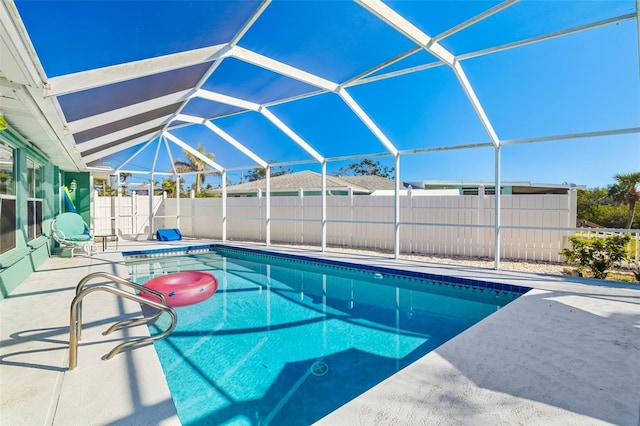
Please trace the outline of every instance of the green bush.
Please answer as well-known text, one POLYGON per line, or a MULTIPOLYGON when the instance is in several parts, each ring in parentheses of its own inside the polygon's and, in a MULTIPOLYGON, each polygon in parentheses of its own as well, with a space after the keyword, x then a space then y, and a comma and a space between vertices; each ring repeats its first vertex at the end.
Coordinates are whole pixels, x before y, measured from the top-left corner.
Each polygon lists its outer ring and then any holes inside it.
POLYGON ((631 238, 629 234, 618 234, 609 236, 605 238, 586 239, 575 236, 569 237, 572 247, 567 249, 561 250, 559 253, 565 256, 568 262, 579 265, 583 268, 589 268, 595 278, 601 279, 605 279, 607 275, 607 270, 611 269, 615 264, 627 258, 627 253, 626 246, 629 242, 631 238))

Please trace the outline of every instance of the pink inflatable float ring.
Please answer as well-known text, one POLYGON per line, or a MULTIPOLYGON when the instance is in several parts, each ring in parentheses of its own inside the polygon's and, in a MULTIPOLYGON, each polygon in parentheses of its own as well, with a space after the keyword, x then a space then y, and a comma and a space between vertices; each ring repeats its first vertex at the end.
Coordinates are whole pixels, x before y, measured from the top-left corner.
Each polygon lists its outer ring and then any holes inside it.
MULTIPOLYGON (((193 271, 179 272, 156 277, 145 283, 144 287, 152 289, 161 293, 165 296, 168 306, 177 307, 190 305, 204 301, 213 295, 216 291, 218 287, 218 282, 214 275, 205 272, 193 271)), ((142 297, 155 302, 160 302, 156 296, 141 291, 139 295, 142 297)))

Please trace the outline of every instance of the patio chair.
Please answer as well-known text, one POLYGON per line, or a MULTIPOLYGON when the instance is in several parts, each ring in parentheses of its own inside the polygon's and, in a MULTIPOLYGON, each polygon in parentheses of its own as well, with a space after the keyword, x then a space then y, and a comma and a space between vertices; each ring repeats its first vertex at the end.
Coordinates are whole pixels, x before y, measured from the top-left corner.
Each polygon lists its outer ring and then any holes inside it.
POLYGON ((59 243, 61 247, 66 247, 71 248, 71 257, 73 257, 75 248, 82 248, 90 256, 97 253, 97 246, 95 245, 93 236, 90 232, 87 224, 78 213, 61 213, 53 220, 51 225, 53 238, 59 243))

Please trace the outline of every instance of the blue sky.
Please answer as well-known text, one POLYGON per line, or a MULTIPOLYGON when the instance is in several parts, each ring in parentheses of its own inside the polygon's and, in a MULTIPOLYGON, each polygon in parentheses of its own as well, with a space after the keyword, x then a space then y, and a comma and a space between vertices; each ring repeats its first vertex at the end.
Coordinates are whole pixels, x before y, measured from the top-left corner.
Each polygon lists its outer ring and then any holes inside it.
MULTIPOLYGON (((640 79, 636 20, 625 21, 460 62, 499 138, 504 141, 640 127, 640 79)), ((253 1, 139 2, 46 2, 17 0, 18 7, 46 72, 50 77, 227 42, 257 6, 253 1)), ((238 45, 331 80, 339 84, 413 47, 413 43, 353 2, 274 1, 243 37, 238 45)), ((346 89, 397 148, 405 150, 485 143, 490 141, 452 69, 440 66, 346 89)), ((544 183, 574 183, 590 187, 611 185, 614 174, 640 171, 640 133, 508 146, 502 147, 502 180, 544 183)), ((441 41, 442 46, 458 55, 634 12, 636 1, 524 1, 441 41)), ((384 147, 335 93, 328 93, 270 107, 271 111, 325 157, 384 153, 384 147)), ((316 90, 308 85, 232 58, 224 60, 202 88, 261 103, 316 90)), ((401 157, 402 180, 493 180, 495 154, 493 148, 431 152, 401 157)), ((310 157, 256 111, 215 119, 214 123, 268 161, 294 161, 310 157)), ((497 4, 493 2, 388 1, 389 5, 432 37, 497 4)), ((231 168, 250 166, 251 161, 203 126, 192 126, 171 132, 191 144, 201 143, 223 166, 231 168)), ((185 107, 185 113, 210 117, 236 108, 197 99, 185 107)), ((390 67, 383 72, 434 62, 436 58, 422 51, 390 67)), ((148 169, 156 150, 154 145, 126 165, 126 169, 148 169)), ((117 168, 137 147, 107 157, 103 161, 117 168)), ((169 171, 170 163, 162 148, 158 168, 169 171)), ((357 160, 328 164, 329 173, 357 160)), ((320 171, 319 164, 286 167, 320 171)), ((382 164, 393 166, 392 157, 376 157, 382 164)), ((172 156, 181 159, 180 148, 172 147, 172 156)))

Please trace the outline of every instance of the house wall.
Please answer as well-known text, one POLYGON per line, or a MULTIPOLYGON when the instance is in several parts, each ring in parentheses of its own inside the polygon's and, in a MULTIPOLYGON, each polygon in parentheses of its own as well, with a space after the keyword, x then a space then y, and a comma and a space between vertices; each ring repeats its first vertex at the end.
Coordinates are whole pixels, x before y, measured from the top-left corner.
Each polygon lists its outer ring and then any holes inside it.
POLYGON ((0 300, 8 296, 28 276, 50 256, 51 250, 51 241, 49 237, 50 223, 59 209, 57 177, 58 169, 42 154, 31 147, 29 143, 10 127, 0 132, 0 142, 14 148, 14 166, 16 193, 15 248, 0 255, 0 300), (27 201, 29 196, 27 178, 27 157, 32 158, 42 166, 42 227, 43 235, 31 240, 28 235, 28 206, 27 201))
MULTIPOLYGON (((62 172, 62 184, 70 189, 76 209, 76 212, 82 216, 86 223, 90 223, 91 216, 90 209, 91 203, 90 198, 91 194, 90 177, 89 173, 85 172, 62 172), (75 180, 76 182, 76 188, 71 190, 71 183, 75 180)), ((62 203, 62 211, 65 212, 70 211, 67 207, 65 203, 62 203)))

